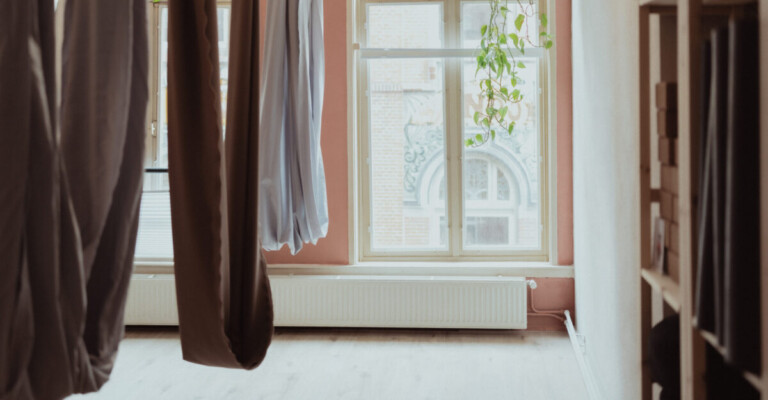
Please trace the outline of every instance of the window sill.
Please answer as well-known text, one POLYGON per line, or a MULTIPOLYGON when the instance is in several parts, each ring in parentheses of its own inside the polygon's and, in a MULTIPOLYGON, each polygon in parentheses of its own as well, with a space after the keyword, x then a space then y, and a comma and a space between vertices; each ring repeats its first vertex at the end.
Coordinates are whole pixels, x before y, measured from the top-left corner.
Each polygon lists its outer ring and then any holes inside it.
MULTIPOLYGON (((398 276, 465 276, 469 277, 488 276, 545 278, 574 278, 574 266, 557 266, 542 262, 515 262, 473 261, 451 262, 395 261, 397 262, 362 262, 352 265, 277 264, 270 265, 268 269, 270 275, 353 275, 398 276)), ((173 261, 135 261, 135 274, 167 274, 172 272, 173 261)))

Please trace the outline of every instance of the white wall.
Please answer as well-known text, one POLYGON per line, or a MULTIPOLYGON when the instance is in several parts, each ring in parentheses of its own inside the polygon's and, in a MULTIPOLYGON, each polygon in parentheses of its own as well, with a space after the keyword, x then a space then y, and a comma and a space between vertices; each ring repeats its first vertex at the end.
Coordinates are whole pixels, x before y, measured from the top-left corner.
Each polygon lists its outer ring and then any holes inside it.
POLYGON ((573 2, 573 29, 574 205, 574 235, 576 280, 577 330, 586 337, 586 355, 604 399, 634 400, 640 397, 639 326, 637 317, 639 304, 639 276, 636 263, 639 258, 638 228, 639 180, 638 123, 638 19, 637 2, 633 0, 581 0, 573 2))

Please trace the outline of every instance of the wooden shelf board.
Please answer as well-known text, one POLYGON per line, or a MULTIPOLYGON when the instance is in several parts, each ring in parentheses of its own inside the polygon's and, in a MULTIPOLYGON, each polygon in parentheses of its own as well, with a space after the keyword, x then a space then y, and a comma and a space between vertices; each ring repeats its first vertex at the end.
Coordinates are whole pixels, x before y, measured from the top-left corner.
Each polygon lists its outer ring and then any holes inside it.
POLYGON ((650 269, 643 268, 641 271, 642 278, 655 290, 661 293, 662 296, 669 306, 677 312, 679 312, 681 307, 680 303, 679 284, 672 279, 670 277, 650 269))
POLYGON ((640 4, 640 6, 676 6, 678 2, 678 0, 639 0, 640 4))
MULTIPOLYGON (((742 6, 746 5, 757 4, 759 0, 702 0, 702 5, 706 7, 711 6, 742 6)), ((679 0, 639 0, 639 6, 650 6, 673 7, 677 6, 679 0)))
POLYGON ((757 0, 702 0, 702 4, 705 6, 736 6, 753 4, 757 4, 757 0))
MULTIPOLYGON (((719 343, 716 336, 712 333, 698 328, 696 330, 705 340, 708 344, 718 351, 721 355, 725 356, 725 350, 719 343)), ((742 371, 744 378, 759 391, 762 391, 762 382, 760 377, 748 371, 742 371)))

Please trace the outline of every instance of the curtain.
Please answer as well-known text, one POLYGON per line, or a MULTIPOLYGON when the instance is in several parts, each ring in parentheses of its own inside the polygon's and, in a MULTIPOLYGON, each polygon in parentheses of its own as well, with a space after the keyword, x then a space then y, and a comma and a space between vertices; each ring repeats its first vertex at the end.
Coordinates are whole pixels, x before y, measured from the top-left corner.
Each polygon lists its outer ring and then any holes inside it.
POLYGON ((712 40, 707 40, 702 47, 702 77, 700 82, 702 95, 699 160, 699 181, 698 234, 696 242, 697 248, 696 315, 698 328, 711 332, 715 332, 715 317, 714 278, 713 235, 712 218, 713 204, 711 182, 712 166, 710 146, 712 141, 710 137, 709 122, 710 109, 715 107, 716 101, 710 95, 712 88, 712 64, 716 65, 712 56, 712 40))
POLYGON ((725 179, 724 252, 724 341, 727 362, 734 366, 760 374, 761 360, 760 351, 760 312, 761 305, 760 292, 760 201, 757 189, 760 185, 759 171, 760 167, 759 99, 758 22, 753 18, 730 21, 729 50, 727 145, 725 157, 725 179))
POLYGON ((697 319, 698 327, 722 337, 724 327, 723 306, 724 237, 725 193, 725 140, 727 136, 727 110, 725 103, 728 84, 728 27, 713 30, 711 36, 710 59, 706 61, 710 66, 709 80, 704 91, 709 101, 706 111, 706 127, 701 139, 704 144, 701 178, 701 201, 699 213, 697 272, 698 270, 697 319))
POLYGON ((0 269, 0 399, 60 399, 72 393, 96 391, 109 377, 123 332, 123 313, 133 260, 143 170, 142 165, 148 91, 147 79, 148 59, 145 0, 101 0, 97 2, 70 0, 65 5, 60 93, 57 85, 52 1, 29 0, 25 1, 0 1, 0 202, 0 255, 3 265, 0 269))
POLYGON ((715 322, 715 328, 714 333, 721 338, 724 334, 724 318, 722 305, 724 301, 723 285, 724 275, 724 247, 725 239, 724 222, 726 206, 725 195, 725 163, 728 111, 724 103, 727 99, 729 69, 728 52, 729 31, 726 26, 713 31, 712 36, 712 81, 710 95, 710 104, 708 129, 709 157, 711 162, 709 171, 710 187, 712 241, 710 245, 712 249, 714 282, 715 322))
POLYGON ((259 72, 259 22, 258 1, 236 0, 232 3, 231 41, 226 130, 226 144, 222 133, 216 4, 215 0, 171 0, 169 10, 168 116, 169 120, 169 175, 175 271, 181 341, 184 359, 206 365, 251 369, 259 365, 266 354, 273 333, 273 319, 271 297, 265 262, 258 241, 257 219, 259 188, 257 182, 259 146, 258 136, 259 72))
POLYGON ((703 157, 698 239, 697 323, 699 328, 713 332, 724 351, 724 359, 730 366, 760 373, 760 341, 760 236, 759 221, 760 207, 756 189, 759 185, 759 86, 755 79, 759 74, 757 35, 757 21, 746 18, 731 21, 728 26, 713 30, 711 44, 711 70, 707 70, 710 82, 703 92, 709 100, 703 157))
POLYGON ((320 145, 320 135, 324 82, 323 9, 322 0, 269 0, 265 44, 265 62, 263 68, 263 92, 261 108, 261 150, 259 164, 259 179, 262 196, 259 211, 261 239, 266 250, 276 250, 287 244, 292 254, 297 253, 305 242, 315 243, 327 234, 328 220, 324 169, 320 145))

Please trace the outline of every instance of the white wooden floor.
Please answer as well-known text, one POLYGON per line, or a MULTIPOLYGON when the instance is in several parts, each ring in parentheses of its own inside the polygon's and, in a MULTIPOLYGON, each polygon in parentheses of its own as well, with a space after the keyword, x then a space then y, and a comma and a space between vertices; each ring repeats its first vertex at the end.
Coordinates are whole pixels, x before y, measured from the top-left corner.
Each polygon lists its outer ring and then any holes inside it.
POLYGON ((121 346, 111 380, 97 393, 69 398, 86 400, 107 399, 286 399, 290 400, 319 399, 457 399, 586 400, 587 396, 568 337, 563 333, 547 333, 468 331, 333 330, 278 330, 265 362, 253 372, 200 366, 183 361, 177 332, 173 330, 143 329, 129 331, 121 346))

